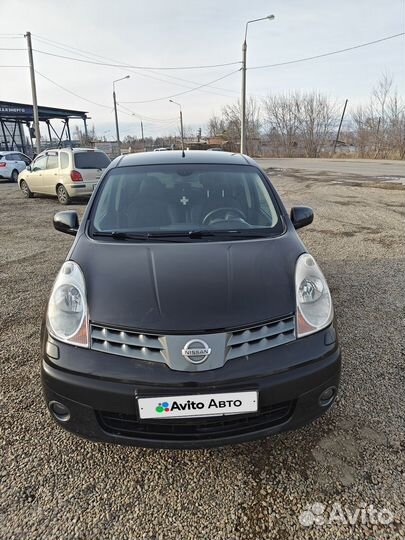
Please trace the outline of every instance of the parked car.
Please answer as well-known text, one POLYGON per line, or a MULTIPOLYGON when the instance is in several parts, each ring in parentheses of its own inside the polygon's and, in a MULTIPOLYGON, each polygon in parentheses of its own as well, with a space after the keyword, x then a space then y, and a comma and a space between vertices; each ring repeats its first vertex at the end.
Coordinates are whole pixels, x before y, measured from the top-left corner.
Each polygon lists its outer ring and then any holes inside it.
POLYGON ((17 182, 18 177, 19 173, 25 169, 31 163, 31 159, 23 153, 15 151, 0 151, 0 178, 8 179, 13 182, 17 182))
POLYGON ((38 155, 32 163, 18 177, 19 188, 27 198, 31 198, 35 193, 40 194, 55 195, 61 204, 66 205, 70 203, 72 198, 91 195, 104 169, 110 164, 110 160, 106 154, 100 150, 87 148, 61 148, 63 149, 47 150, 38 155))
POLYGON ((75 236, 74 243, 54 283, 42 327, 42 379, 44 396, 51 415, 62 427, 90 439, 142 446, 189 448, 242 442, 304 425, 324 413, 333 404, 339 383, 341 355, 337 337, 330 292, 325 277, 295 231, 313 221, 313 211, 306 207, 294 207, 288 213, 267 176, 252 159, 239 154, 199 151, 132 154, 114 161, 102 177, 80 223, 76 211, 63 211, 54 216, 55 229, 75 236))

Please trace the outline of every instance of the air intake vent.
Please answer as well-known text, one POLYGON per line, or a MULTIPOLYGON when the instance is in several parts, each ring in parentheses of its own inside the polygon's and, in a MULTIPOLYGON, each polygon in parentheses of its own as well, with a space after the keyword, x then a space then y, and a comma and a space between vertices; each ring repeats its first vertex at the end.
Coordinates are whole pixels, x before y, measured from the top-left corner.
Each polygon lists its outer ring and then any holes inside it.
POLYGON ((166 362, 161 353, 164 347, 160 341, 160 336, 147 334, 142 334, 131 331, 115 329, 93 324, 91 326, 91 348, 94 350, 138 359, 159 362, 166 362))
POLYGON ((281 320, 267 323, 267 324, 239 331, 235 331, 230 334, 230 338, 228 342, 228 352, 226 358, 228 360, 243 356, 247 356, 255 353, 275 347, 289 342, 295 340, 295 326, 294 315, 281 320))

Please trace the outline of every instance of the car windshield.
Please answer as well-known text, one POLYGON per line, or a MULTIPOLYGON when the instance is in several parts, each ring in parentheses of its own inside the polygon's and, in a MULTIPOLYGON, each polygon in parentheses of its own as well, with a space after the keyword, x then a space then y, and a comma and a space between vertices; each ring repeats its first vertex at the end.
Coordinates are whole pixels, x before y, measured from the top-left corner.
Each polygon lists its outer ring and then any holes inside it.
POLYGON ((76 152, 74 154, 75 167, 78 169, 103 169, 107 167, 110 163, 108 156, 102 152, 98 152, 91 150, 88 151, 76 152))
POLYGON ((138 237, 166 237, 175 236, 202 237, 232 235, 236 237, 277 235, 283 231, 284 226, 270 187, 267 181, 259 170, 253 166, 221 165, 210 164, 200 165, 171 165, 120 167, 112 169, 103 181, 93 206, 90 231, 94 235, 99 236, 130 237, 131 233, 138 233, 138 237))

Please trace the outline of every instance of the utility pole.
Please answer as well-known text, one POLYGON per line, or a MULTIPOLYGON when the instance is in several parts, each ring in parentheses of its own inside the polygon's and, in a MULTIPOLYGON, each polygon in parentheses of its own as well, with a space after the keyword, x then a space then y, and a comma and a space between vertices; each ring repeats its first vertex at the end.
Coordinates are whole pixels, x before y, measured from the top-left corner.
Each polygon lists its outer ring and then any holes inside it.
POLYGON ((36 141, 36 149, 38 155, 41 151, 40 130, 39 121, 38 106, 36 88, 35 73, 33 57, 32 48, 31 34, 28 30, 25 36, 27 41, 29 61, 31 84, 32 95, 33 109, 33 114, 35 135, 36 141))
POLYGON ((243 154, 246 152, 246 56, 247 50, 246 33, 245 38, 242 48, 242 85, 241 108, 241 130, 240 153, 243 154))
POLYGON ((145 152, 146 150, 145 145, 144 132, 143 123, 141 120, 140 124, 141 128, 141 133, 143 148, 145 152))
POLYGON ((335 153, 337 144, 339 139, 341 129, 345 113, 348 101, 348 99, 346 99, 342 114, 338 130, 335 142, 334 143, 333 149, 333 153, 335 153))
POLYGON ((116 135, 118 151, 118 155, 122 154, 121 153, 121 146, 119 130, 118 116, 117 109, 116 95, 115 88, 115 83, 130 78, 130 74, 126 76, 113 81, 113 95, 114 111, 115 115, 116 135))
POLYGON ((118 152, 118 155, 120 155, 121 151, 120 144, 120 140, 119 127, 117 109, 116 96, 115 87, 113 90, 113 98, 114 108, 115 118, 116 136, 118 152))

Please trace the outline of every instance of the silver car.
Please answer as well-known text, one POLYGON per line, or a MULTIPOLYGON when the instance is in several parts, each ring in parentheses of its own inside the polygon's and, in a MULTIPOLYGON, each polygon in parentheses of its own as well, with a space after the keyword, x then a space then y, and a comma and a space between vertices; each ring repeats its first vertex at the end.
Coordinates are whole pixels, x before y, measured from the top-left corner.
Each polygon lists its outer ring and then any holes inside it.
POLYGON ((27 165, 31 164, 31 159, 23 153, 16 151, 0 151, 0 178, 11 180, 13 182, 17 182, 18 177, 19 173, 25 169, 27 165))
POLYGON ((110 160, 104 152, 91 148, 62 148, 64 149, 47 150, 38 155, 32 163, 18 177, 18 184, 25 197, 30 198, 36 193, 56 196, 61 204, 68 205, 73 197, 90 196, 104 169, 110 164, 110 160))

